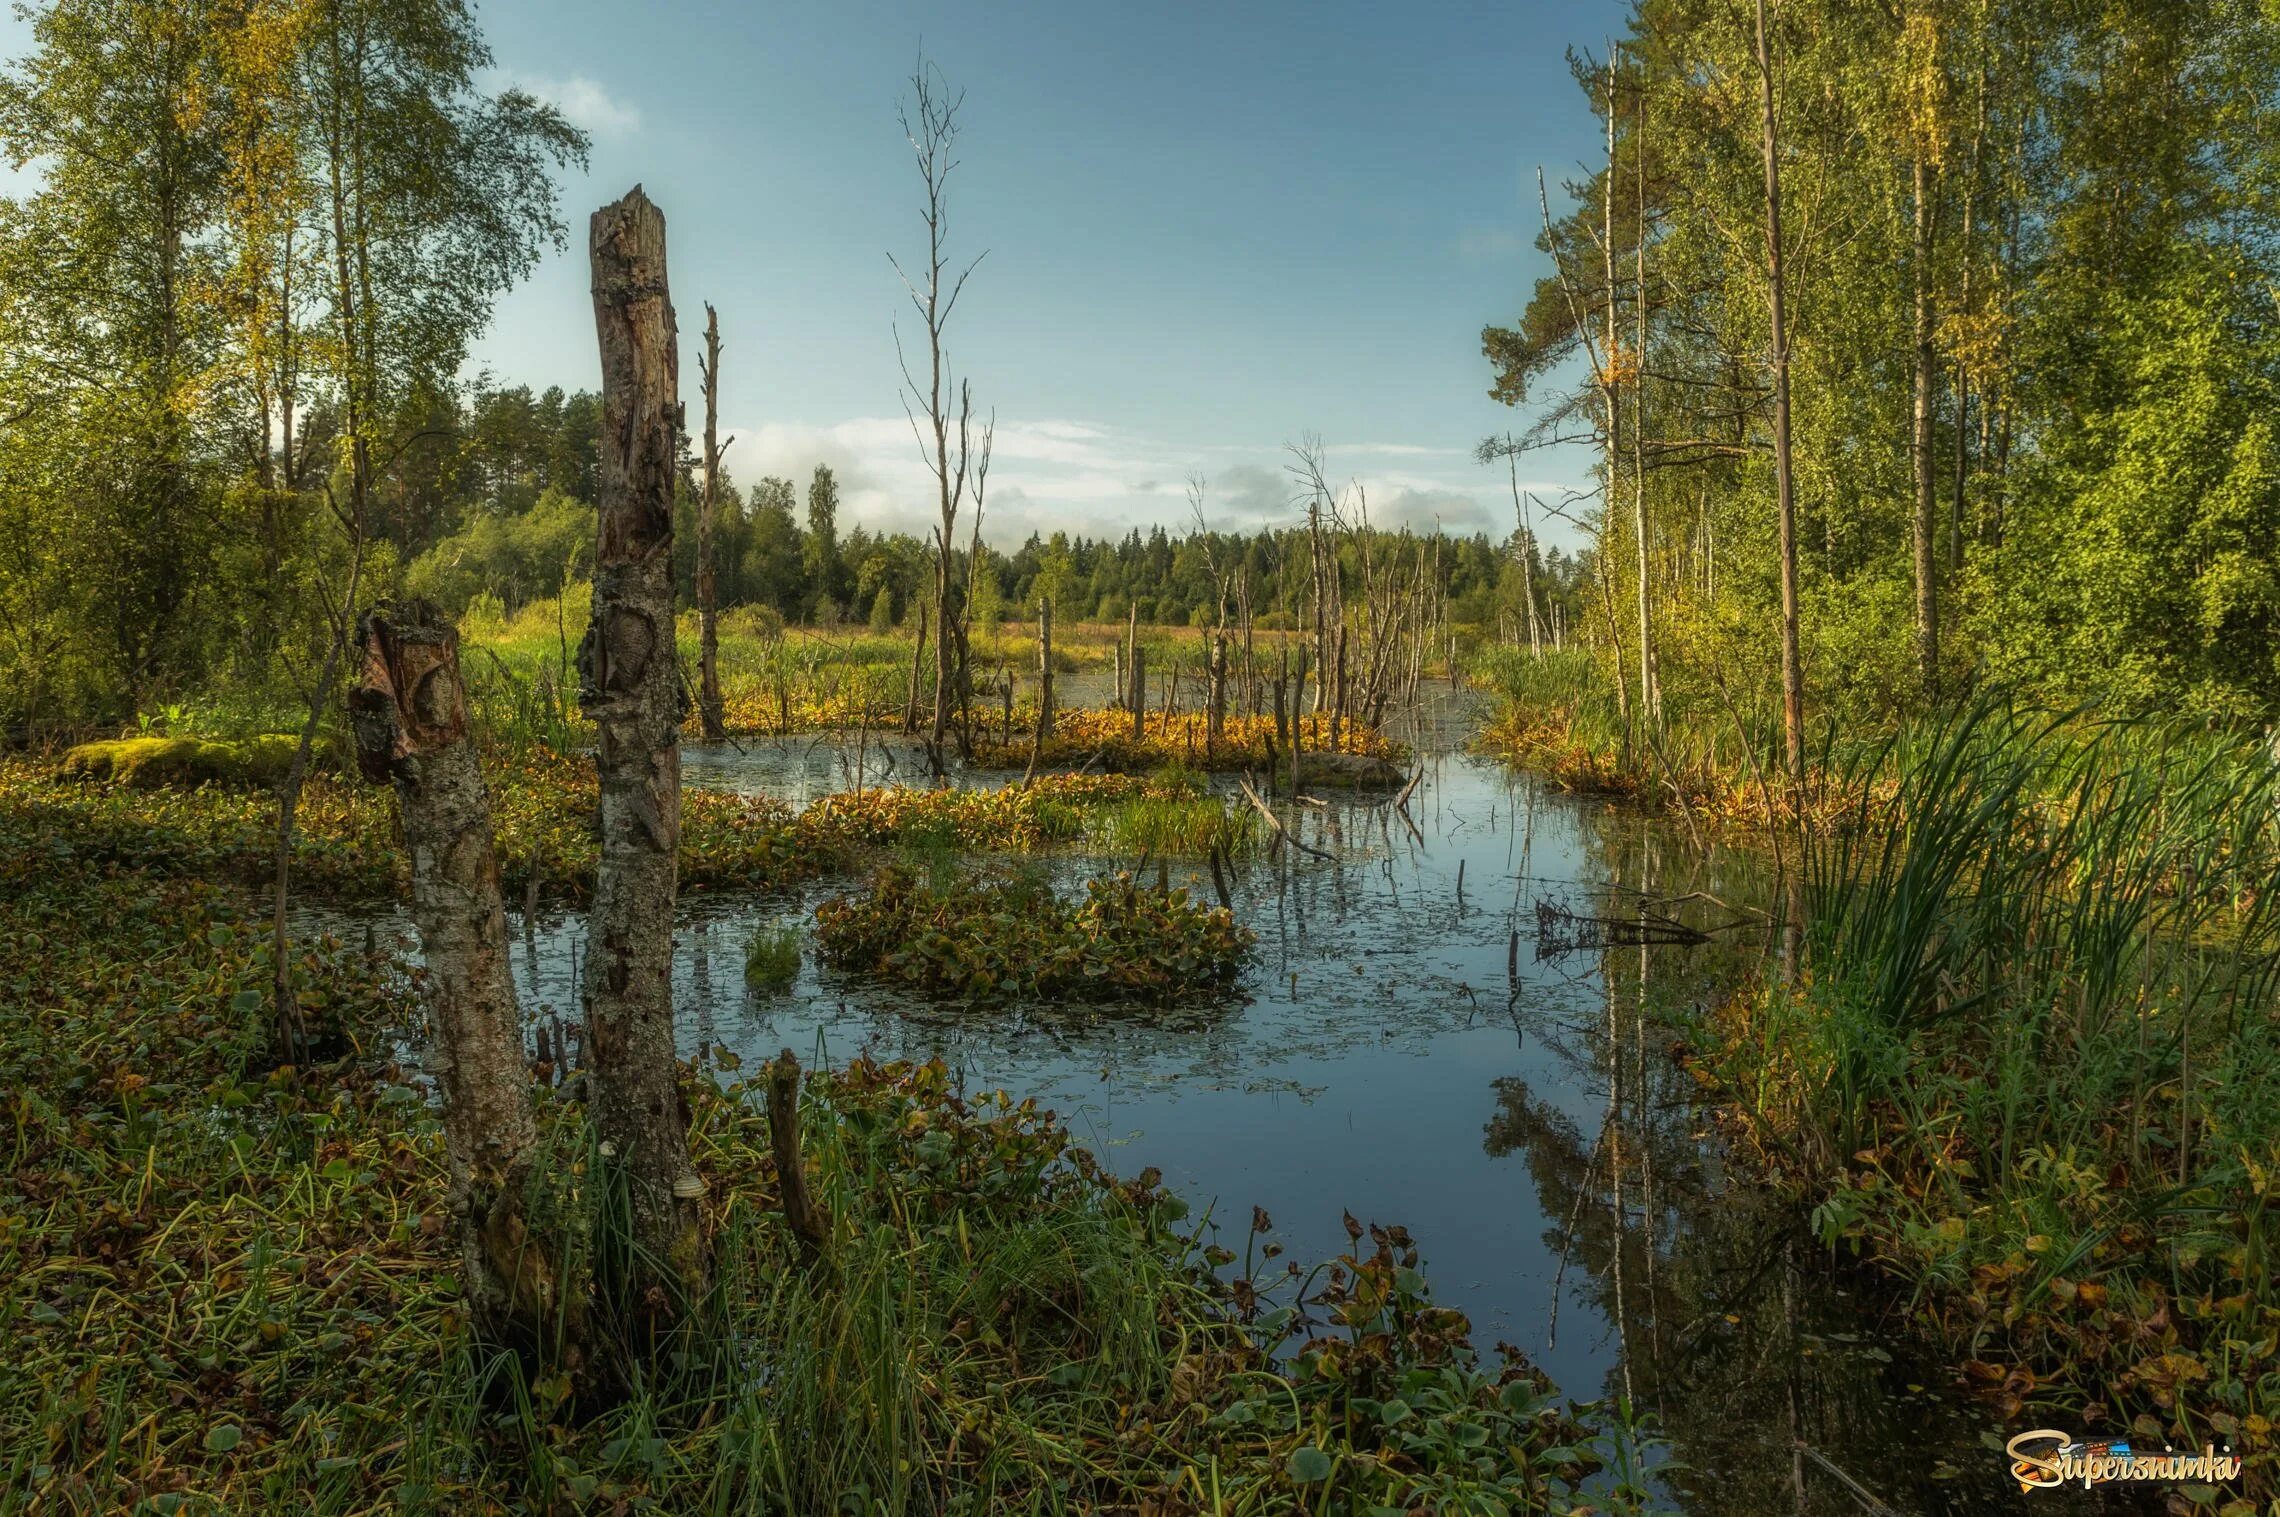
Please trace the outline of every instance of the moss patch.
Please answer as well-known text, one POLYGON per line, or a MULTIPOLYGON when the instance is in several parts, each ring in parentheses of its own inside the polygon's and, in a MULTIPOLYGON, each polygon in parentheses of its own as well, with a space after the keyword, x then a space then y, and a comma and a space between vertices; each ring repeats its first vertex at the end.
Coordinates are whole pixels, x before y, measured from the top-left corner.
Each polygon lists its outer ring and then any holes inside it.
POLYGON ((270 786, 282 779, 290 768, 299 739, 287 734, 265 734, 238 740, 214 740, 186 737, 146 737, 90 742, 68 750, 59 771, 62 778, 109 781, 137 788, 194 788, 201 785, 270 786))

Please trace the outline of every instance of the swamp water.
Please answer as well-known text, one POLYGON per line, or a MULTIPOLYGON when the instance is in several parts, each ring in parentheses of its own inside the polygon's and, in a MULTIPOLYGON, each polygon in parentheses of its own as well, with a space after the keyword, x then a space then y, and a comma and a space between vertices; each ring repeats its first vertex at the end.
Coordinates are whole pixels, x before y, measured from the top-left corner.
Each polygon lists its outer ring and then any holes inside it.
MULTIPOLYGON (((776 994, 744 985, 744 945, 760 926, 809 923, 814 905, 850 882, 828 880, 795 895, 684 894, 675 970, 683 1055, 726 1046, 750 1067, 789 1046, 809 1065, 853 1057, 942 1058, 969 1092, 1035 1096, 1119 1174, 1154 1166, 1241 1257, 1255 1204, 1290 1258, 1311 1266, 1348 1248, 1343 1219, 1404 1225, 1418 1241, 1437 1302, 1466 1312, 1481 1346, 1514 1344, 1574 1399, 1629 1400, 1648 1420, 1668 1504, 1693 1514, 1975 1513, 2018 1510, 1989 1416, 1946 1395, 1947 1369, 1908 1348, 1899 1303, 1816 1246, 1793 1207, 1724 1177, 1713 1122, 1675 1053, 1671 1016, 1704 1005, 1766 955, 1762 862, 1746 854, 1697 848, 1678 830, 1569 796, 1458 750, 1469 713, 1455 697, 1438 700, 1404 724, 1425 769, 1403 819, 1380 797, 1278 807, 1295 834, 1340 862, 1286 856, 1238 865, 1229 881, 1235 914, 1260 939, 1242 998, 1169 1016, 1041 1007, 983 1010, 939 1007, 819 968, 810 946, 795 984, 776 994), (1709 935, 1702 944, 1572 943, 1539 938, 1539 903, 1554 919, 1635 918, 1642 902, 1709 935)), ((796 806, 852 785, 855 745, 815 736, 683 751, 685 785, 764 792, 796 806)), ((575 912, 510 922, 525 1012, 575 1024, 583 921, 575 912)), ((920 780, 915 752, 866 743, 865 783, 920 780)), ((1057 856, 1047 867, 1063 888, 1135 860, 1057 856)), ((2095 1510, 2076 1493, 2038 1492, 2037 1512, 2095 1510)), ((1209 870, 1179 863, 1171 879, 1210 899, 1209 870)), ((982 771, 963 784, 1012 784, 1019 775, 982 771)))

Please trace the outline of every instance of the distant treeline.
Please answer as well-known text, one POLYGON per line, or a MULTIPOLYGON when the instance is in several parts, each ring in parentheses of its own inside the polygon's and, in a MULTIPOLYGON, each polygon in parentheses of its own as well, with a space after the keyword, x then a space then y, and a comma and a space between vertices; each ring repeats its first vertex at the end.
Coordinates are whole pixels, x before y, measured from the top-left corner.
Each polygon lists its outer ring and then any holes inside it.
MULTIPOLYGON (((595 396, 518 388, 479 388, 457 414, 441 409, 432 419, 432 443, 387 481, 381 492, 384 528, 406 562, 406 586, 458 612, 487 595, 509 613, 586 575, 593 551, 595 396)), ((1151 624, 1204 625, 1218 620, 1223 585, 1230 622, 1243 592, 1262 626, 1294 616, 1302 604, 1311 567, 1296 507, 1292 528, 1241 533, 1133 529, 1118 539, 1035 535, 1010 553, 984 543, 971 611, 978 623, 1034 615, 1042 595, 1065 621, 1140 619, 1151 624)), ((843 521, 838 481, 829 466, 818 465, 804 485, 771 475, 744 487, 723 473, 716 566, 721 604, 769 606, 787 622, 866 623, 879 631, 905 625, 930 591, 932 546, 912 533, 881 533, 843 521)), ((1512 629, 1526 625, 1517 534, 1499 541, 1479 534, 1443 539, 1438 558, 1441 587, 1459 624, 1512 629)), ((1537 550, 1533 563, 1539 606, 1579 605, 1588 565, 1552 547, 1537 550)), ((692 459, 684 471, 676 546, 684 604, 693 603, 698 476, 692 459)), ((1359 543, 1348 541, 1341 552, 1358 557, 1359 543)))

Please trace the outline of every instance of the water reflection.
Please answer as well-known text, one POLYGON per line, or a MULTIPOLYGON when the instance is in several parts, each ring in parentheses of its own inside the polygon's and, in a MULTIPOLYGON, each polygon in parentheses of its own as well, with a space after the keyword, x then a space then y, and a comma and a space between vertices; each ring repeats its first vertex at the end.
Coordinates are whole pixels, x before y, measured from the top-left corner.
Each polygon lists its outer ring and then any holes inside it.
MULTIPOLYGON (((1673 1446, 1663 1485, 1683 1509, 1706 1514, 2011 1511, 2015 1502, 1977 1411, 1948 1402, 1937 1365, 1908 1365, 1897 1307, 1857 1285, 1802 1233, 1792 1208, 1729 1181, 1694 1078, 1674 1056, 1673 1013, 1704 1005, 1775 953, 1766 871, 1753 855, 1715 851, 1451 751, 1470 717, 1461 698, 1441 696, 1410 718, 1426 771, 1403 816, 1385 804, 1336 799, 1285 808, 1293 832, 1343 862, 1258 861, 1231 880, 1235 910, 1261 939, 1243 1002, 1166 1018, 1045 1005, 984 1013, 930 1005, 805 964, 789 993, 761 996, 743 984, 743 945, 759 925, 804 919, 840 882, 781 897, 690 897, 675 952, 683 1053, 725 1046, 751 1063, 783 1046, 836 1061, 858 1052, 945 1060, 969 1087, 1038 1096, 1118 1171, 1154 1166, 1199 1205, 1238 1221, 1263 1204, 1293 1258, 1326 1258, 1344 1247, 1342 1215, 1405 1224, 1420 1241, 1439 1297, 1471 1315, 1479 1342, 1515 1344, 1575 1397, 1625 1397, 1652 1416, 1673 1446), (1590 947, 1538 949, 1538 903, 1611 926, 1590 947), (1706 934, 1684 947, 1621 929, 1644 911, 1706 934)), ((797 805, 840 788, 917 775, 918 755, 873 737, 861 745, 812 737, 686 752, 688 782, 763 791, 797 805)), ((583 923, 573 915, 519 922, 518 990, 541 1021, 575 1024, 583 923)), ((1051 866, 1068 886, 1118 861, 1063 859, 1051 866)), ((2069 1511, 2066 1496, 2040 1493, 2038 1510, 2069 1511)), ((1207 894, 1209 879, 1178 869, 1173 878, 1207 894)))

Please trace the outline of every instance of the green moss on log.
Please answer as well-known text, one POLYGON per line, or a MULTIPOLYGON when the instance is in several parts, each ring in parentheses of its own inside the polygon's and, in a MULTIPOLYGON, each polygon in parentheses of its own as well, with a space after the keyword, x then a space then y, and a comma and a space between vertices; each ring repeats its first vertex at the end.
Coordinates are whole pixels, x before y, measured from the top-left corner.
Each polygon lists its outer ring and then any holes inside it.
POLYGON ((290 734, 264 734, 237 740, 213 740, 185 737, 141 737, 86 743, 68 750, 59 769, 63 778, 102 781, 138 788, 192 788, 207 784, 256 787, 274 785, 287 774, 299 740, 290 734))

